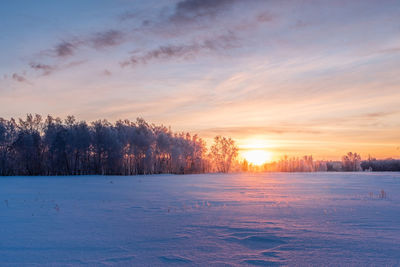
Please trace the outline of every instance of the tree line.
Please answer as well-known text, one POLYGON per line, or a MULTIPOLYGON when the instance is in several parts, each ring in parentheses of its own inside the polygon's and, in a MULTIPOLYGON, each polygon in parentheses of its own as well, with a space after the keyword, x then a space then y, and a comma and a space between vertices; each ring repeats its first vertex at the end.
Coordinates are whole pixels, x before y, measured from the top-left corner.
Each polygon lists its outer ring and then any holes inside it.
POLYGON ((251 165, 245 160, 238 160, 238 149, 233 139, 220 136, 216 136, 213 143, 209 149, 204 141, 199 136, 188 133, 175 133, 167 126, 150 124, 139 117, 135 122, 127 120, 120 120, 112 124, 106 120, 98 120, 91 123, 76 120, 74 116, 69 116, 64 120, 49 115, 44 119, 39 115, 28 114, 25 119, 13 119, 7 120, 0 117, 0 175, 4 176, 13 175, 128 175, 169 173, 174 174, 189 174, 193 173, 257 171, 297 172, 340 171, 400 171, 400 160, 392 159, 379 160, 371 158, 362 162, 360 154, 350 152, 343 156, 341 161, 328 161, 316 160, 310 155, 302 157, 292 157, 284 156, 278 161, 257 166, 251 165))
POLYGON ((366 160, 362 160, 360 154, 351 152, 349 152, 345 155, 343 155, 341 161, 334 161, 314 160, 311 154, 301 157, 292 157, 284 156, 276 162, 266 163, 261 166, 254 166, 250 164, 245 160, 241 162, 241 171, 255 171, 278 172, 346 172, 369 171, 400 171, 400 160, 390 158, 379 160, 370 157, 366 160))
POLYGON ((362 161, 360 165, 361 169, 365 171, 400 171, 400 160, 393 159, 391 158, 380 160, 378 160, 374 158, 369 157, 368 160, 362 161))
POLYGON ((229 172, 233 163, 236 159, 238 151, 233 139, 217 136, 208 153, 206 143, 197 135, 192 135, 188 133, 173 133, 170 128, 147 123, 144 119, 139 118, 134 122, 127 120, 119 120, 113 124, 105 120, 95 121, 89 124, 84 121, 78 121, 72 116, 68 116, 65 120, 48 116, 44 119, 39 115, 28 114, 25 119, 13 119, 7 120, 0 117, 0 175, 126 175, 149 174, 171 173, 175 174, 202 173, 217 171, 222 172, 229 172))

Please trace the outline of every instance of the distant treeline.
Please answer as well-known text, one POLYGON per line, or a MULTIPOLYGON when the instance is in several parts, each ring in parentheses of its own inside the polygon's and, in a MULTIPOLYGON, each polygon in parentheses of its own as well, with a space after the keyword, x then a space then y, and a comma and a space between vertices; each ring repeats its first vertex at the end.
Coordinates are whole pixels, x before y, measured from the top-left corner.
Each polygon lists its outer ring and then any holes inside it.
POLYGON ((361 166, 362 170, 367 171, 400 171, 400 160, 392 159, 376 160, 378 159, 369 159, 361 162, 361 166))
POLYGON ((242 171, 259 171, 282 172, 338 172, 375 171, 400 171, 400 160, 393 159, 389 158, 389 159, 378 160, 370 157, 366 160, 362 161, 361 156, 357 153, 350 152, 343 156, 341 161, 330 161, 314 160, 312 156, 296 157, 289 157, 285 156, 278 161, 277 162, 267 163, 261 166, 255 166, 249 165, 246 161, 242 162, 242 171))
POLYGON ((125 175, 171 173, 177 174, 215 172, 229 172, 237 156, 237 149, 232 139, 217 136, 208 154, 205 142, 196 135, 191 135, 187 133, 173 133, 168 127, 149 124, 144 120, 139 118, 136 122, 121 120, 113 124, 105 120, 99 120, 89 124, 84 121, 78 121, 72 116, 68 116, 66 120, 49 116, 44 119, 39 115, 28 114, 26 119, 13 119, 7 120, 0 118, 0 175, 89 175, 93 174, 110 175, 125 175))

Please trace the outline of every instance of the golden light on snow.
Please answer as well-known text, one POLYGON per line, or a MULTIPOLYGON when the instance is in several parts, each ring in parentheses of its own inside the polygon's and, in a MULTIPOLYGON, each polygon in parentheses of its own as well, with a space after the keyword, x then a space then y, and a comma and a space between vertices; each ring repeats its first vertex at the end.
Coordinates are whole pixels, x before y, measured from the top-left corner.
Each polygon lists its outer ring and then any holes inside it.
POLYGON ((250 150, 242 152, 242 156, 250 163, 254 165, 261 165, 265 163, 270 162, 272 159, 272 153, 268 151, 264 150, 250 150))

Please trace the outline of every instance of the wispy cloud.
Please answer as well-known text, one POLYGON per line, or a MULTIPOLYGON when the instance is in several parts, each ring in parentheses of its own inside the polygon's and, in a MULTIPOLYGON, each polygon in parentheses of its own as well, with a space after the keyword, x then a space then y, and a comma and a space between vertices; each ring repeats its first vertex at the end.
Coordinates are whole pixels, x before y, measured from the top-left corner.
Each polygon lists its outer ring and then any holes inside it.
POLYGON ((76 44, 75 46, 72 42, 66 41, 62 41, 62 42, 57 44, 54 48, 55 55, 59 57, 64 57, 71 56, 73 55, 76 48, 76 44))
POLYGON ((55 69, 56 71, 56 67, 54 66, 49 65, 45 64, 37 63, 30 63, 30 66, 33 70, 37 71, 41 71, 42 73, 42 75, 47 75, 51 74, 55 69))
POLYGON ((61 41, 60 43, 56 44, 52 50, 54 56, 62 58, 73 56, 76 52, 78 50, 83 47, 91 47, 96 49, 100 49, 108 47, 116 46, 122 43, 124 39, 124 32, 117 30, 103 30, 105 31, 100 31, 93 34, 89 34, 88 36, 75 37, 61 41))
POLYGON ((219 13, 230 8, 237 0, 217 0, 219 1, 211 0, 184 0, 177 3, 175 7, 175 11, 170 17, 171 22, 185 23, 192 22, 201 19, 207 18, 207 19, 216 17, 219 13))
POLYGON ((120 31, 116 30, 106 30, 108 31, 99 32, 95 34, 93 38, 91 38, 90 42, 94 48, 98 49, 115 46, 120 44, 123 42, 124 38, 124 33, 120 31))
POLYGON ((215 51, 227 49, 239 46, 238 45, 238 39, 231 31, 230 33, 216 37, 212 39, 207 39, 200 42, 194 42, 189 44, 169 45, 163 45, 157 48, 152 50, 146 51, 140 55, 135 55, 130 57, 130 59, 122 62, 120 66, 127 66, 129 65, 134 66, 138 64, 145 64, 153 60, 164 60, 180 58, 191 58, 205 51, 215 51))
POLYGON ((31 69, 35 71, 40 73, 40 75, 45 76, 52 74, 54 72, 61 70, 67 69, 73 67, 78 66, 86 62, 86 60, 77 60, 79 61, 74 61, 67 63, 50 65, 41 63, 35 63, 31 62, 29 65, 31 69))
POLYGON ((13 73, 11 77, 12 77, 12 79, 18 82, 25 83, 31 84, 30 83, 24 76, 17 73, 13 73))
MULTIPOLYGON (((60 64, 60 60, 64 61, 68 58, 79 58, 81 52, 93 49, 101 53, 103 49, 116 47, 126 43, 131 43, 137 53, 120 63, 121 66, 144 64, 152 62, 179 59, 193 59, 200 54, 205 53, 225 51, 237 47, 240 31, 246 31, 255 24, 271 21, 272 17, 270 13, 262 9, 256 11, 244 22, 238 22, 234 20, 234 14, 230 14, 237 4, 244 4, 237 0, 181 0, 172 5, 166 15, 143 17, 143 13, 138 19, 137 12, 126 11, 117 17, 117 21, 127 23, 131 20, 141 20, 142 23, 134 27, 124 27, 120 24, 116 24, 113 28, 85 34, 75 34, 71 37, 64 37, 50 49, 45 50, 36 58, 28 64, 30 69, 43 75, 47 76, 66 67, 67 63, 60 64), (228 20, 225 26, 210 31, 208 27, 199 29, 199 25, 203 23, 209 25, 213 19, 228 20), (138 45, 135 40, 144 36, 156 39, 158 47, 151 49, 145 49, 155 45, 138 45), (163 34, 175 32, 175 37, 166 39, 163 34), (35 63, 37 62, 48 62, 46 63, 35 63)), ((153 12, 163 12, 161 8, 153 12)), ((257 0, 252 0, 247 3, 255 3, 257 0)))
POLYGON ((316 134, 322 134, 321 130, 314 129, 311 127, 304 127, 304 125, 280 125, 276 126, 245 126, 227 127, 223 127, 209 128, 200 130, 207 133, 211 133, 214 135, 227 134, 233 136, 237 136, 241 135, 246 136, 252 135, 269 134, 279 134, 279 135, 291 133, 302 133, 315 135, 316 134))

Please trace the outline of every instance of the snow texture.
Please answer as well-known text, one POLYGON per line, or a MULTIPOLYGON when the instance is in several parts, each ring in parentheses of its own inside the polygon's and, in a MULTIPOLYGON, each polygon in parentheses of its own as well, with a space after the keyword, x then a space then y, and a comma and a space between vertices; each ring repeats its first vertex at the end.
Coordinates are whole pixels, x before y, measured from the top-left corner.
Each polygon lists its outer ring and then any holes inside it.
POLYGON ((400 173, 269 173, 261 174, 158 175, 142 176, 8 177, 0 177, 0 266, 42 265, 135 266, 167 266, 171 265, 220 266, 330 265, 389 266, 400 265, 400 173))

